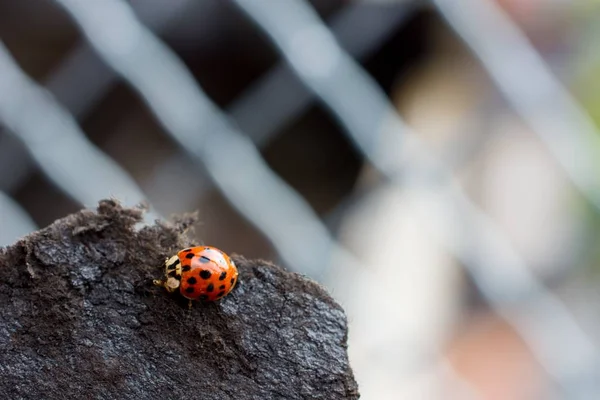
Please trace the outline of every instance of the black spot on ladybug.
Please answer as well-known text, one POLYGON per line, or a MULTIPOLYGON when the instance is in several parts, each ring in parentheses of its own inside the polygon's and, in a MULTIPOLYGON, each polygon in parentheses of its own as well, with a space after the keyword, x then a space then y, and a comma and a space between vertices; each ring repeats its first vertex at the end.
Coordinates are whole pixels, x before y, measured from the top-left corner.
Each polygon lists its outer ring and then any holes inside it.
POLYGON ((188 293, 192 293, 194 292, 194 288, 190 286, 191 287, 188 287, 184 290, 188 293))
POLYGON ((201 256, 200 259, 199 259, 201 263, 206 263, 210 262, 210 259, 204 256, 201 256))
POLYGON ((214 289, 214 285, 211 283, 207 286, 206 291, 209 292, 213 292, 214 289))
POLYGON ((207 270, 202 270, 200 273, 201 278, 206 279, 210 279, 211 275, 211 272, 207 270))
POLYGON ((224 271, 220 274, 219 279, 220 281, 224 280, 226 277, 227 273, 228 272, 224 271))
POLYGON ((173 277, 175 277, 177 275, 177 271, 175 270, 173 270, 169 272, 168 275, 168 276, 173 277))
POLYGON ((235 278, 231 278, 230 283, 233 285, 235 281, 235 278))
POLYGON ((186 281, 191 285, 196 284, 197 282, 197 281, 195 277, 191 277, 186 281))
POLYGON ((185 257, 188 259, 190 259, 194 257, 194 254, 192 253, 188 253, 185 257))
POLYGON ((225 285, 222 285, 218 288, 221 290, 225 289, 225 285))
POLYGON ((188 266, 183 266, 182 269, 183 272, 186 272, 191 270, 191 266, 187 265, 188 266))
POLYGON ((217 297, 220 297, 224 295, 225 293, 225 291, 222 291, 218 293, 217 297))
POLYGON ((199 298, 200 300, 204 301, 208 299, 208 296, 203 294, 204 295, 200 295, 199 298))

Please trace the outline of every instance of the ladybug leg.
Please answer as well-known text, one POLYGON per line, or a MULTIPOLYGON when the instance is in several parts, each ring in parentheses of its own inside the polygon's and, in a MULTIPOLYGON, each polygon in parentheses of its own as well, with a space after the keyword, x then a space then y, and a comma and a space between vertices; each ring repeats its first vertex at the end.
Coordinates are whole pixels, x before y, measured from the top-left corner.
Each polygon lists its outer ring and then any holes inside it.
POLYGON ((163 280, 155 280, 157 279, 153 280, 153 284, 156 286, 159 286, 164 287, 165 281, 163 280))
POLYGON ((191 299, 189 300, 188 301, 188 308, 191 312, 192 307, 192 303, 193 304, 191 299))
POLYGON ((179 280, 175 278, 169 277, 168 277, 161 280, 153 280, 153 284, 164 288, 169 292, 171 293, 175 291, 179 288, 180 284, 179 280))

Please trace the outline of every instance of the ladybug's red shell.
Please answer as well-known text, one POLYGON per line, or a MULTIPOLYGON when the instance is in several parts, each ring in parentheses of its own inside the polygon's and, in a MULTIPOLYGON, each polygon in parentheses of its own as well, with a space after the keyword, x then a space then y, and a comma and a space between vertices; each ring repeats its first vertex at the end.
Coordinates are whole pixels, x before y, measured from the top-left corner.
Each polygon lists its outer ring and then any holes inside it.
POLYGON ((199 246, 182 250, 177 255, 181 266, 180 291, 183 296, 189 299, 196 300, 215 301, 227 295, 233 288, 237 282, 238 274, 237 268, 231 258, 221 251, 213 247, 205 246, 199 246))

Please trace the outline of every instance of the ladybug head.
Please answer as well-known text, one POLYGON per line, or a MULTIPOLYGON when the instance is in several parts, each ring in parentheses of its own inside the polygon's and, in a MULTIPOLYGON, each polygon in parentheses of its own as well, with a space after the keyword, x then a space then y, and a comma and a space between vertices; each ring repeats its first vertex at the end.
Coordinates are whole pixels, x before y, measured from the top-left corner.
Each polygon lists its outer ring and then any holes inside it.
POLYGON ((181 277, 181 266, 180 261, 177 255, 175 255, 165 261, 165 279, 161 282, 160 286, 162 286, 169 292, 173 292, 179 289, 181 277))

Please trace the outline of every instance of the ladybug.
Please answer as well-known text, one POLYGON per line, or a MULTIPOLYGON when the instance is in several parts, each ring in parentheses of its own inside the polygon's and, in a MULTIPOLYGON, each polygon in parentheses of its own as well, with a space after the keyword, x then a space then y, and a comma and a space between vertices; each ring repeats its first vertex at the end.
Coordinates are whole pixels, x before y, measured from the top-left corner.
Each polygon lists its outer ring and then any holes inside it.
POLYGON ((192 300, 213 301, 220 299, 228 294, 237 283, 238 273, 237 267, 231 258, 219 249, 208 246, 199 246, 184 249, 165 261, 165 278, 161 280, 154 280, 155 285, 164 287, 167 291, 172 293, 178 289, 183 296, 189 300, 189 304, 191 308, 192 300))

